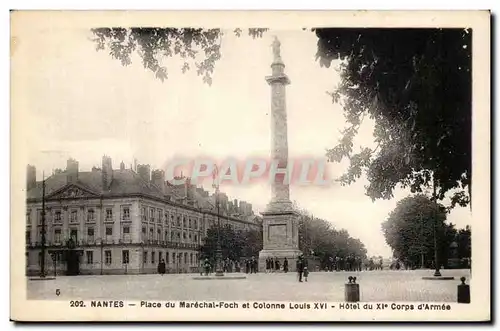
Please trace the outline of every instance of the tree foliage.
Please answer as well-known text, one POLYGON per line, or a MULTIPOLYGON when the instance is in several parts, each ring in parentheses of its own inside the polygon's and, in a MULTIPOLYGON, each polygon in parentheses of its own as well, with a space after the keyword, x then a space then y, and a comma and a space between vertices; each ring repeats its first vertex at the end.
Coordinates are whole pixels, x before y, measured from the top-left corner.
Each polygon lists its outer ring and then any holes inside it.
POLYGON ((316 217, 304 210, 296 210, 300 213, 299 226, 299 249, 306 255, 313 255, 320 259, 321 263, 325 266, 328 262, 330 257, 340 257, 344 258, 351 255, 365 259, 367 258, 367 251, 364 245, 359 239, 351 237, 345 229, 338 230, 334 228, 330 222, 316 217))
MULTIPOLYGON (((259 251, 262 250, 262 232, 257 230, 250 230, 244 231, 234 230, 228 225, 220 226, 220 240, 223 260, 228 258, 234 261, 238 261, 244 257, 249 258, 253 256, 258 256, 259 251)), ((219 234, 219 228, 217 224, 207 230, 207 235, 200 249, 202 258, 208 258, 212 260, 216 259, 217 242, 219 234)))
MULTIPOLYGON (((318 38, 317 57, 321 65, 329 67, 334 60, 340 60, 341 83, 337 89, 331 93, 332 100, 342 105, 347 125, 338 144, 326 153, 330 161, 338 162, 347 158, 350 165, 347 172, 338 179, 345 185, 351 184, 365 174, 369 181, 366 192, 372 199, 391 199, 396 186, 409 187, 413 193, 420 192, 431 184, 436 184, 438 200, 442 200, 447 192, 453 191, 450 208, 469 205, 471 195, 471 63, 472 31, 461 29, 425 29, 323 28, 313 30, 318 38), (374 120, 375 148, 362 147, 359 151, 355 150, 353 141, 363 121, 367 116, 374 120)), ((177 56, 183 59, 182 72, 188 71, 194 66, 205 83, 211 84, 215 63, 221 58, 220 45, 222 34, 221 29, 167 28, 98 28, 92 30, 97 49, 109 51, 110 55, 126 66, 132 62, 131 53, 138 53, 145 68, 151 71, 162 81, 168 78, 168 70, 164 62, 168 57, 177 56)), ((257 28, 247 30, 252 37, 260 37, 268 29, 257 28)), ((238 37, 243 32, 240 28, 233 31, 238 37)))
MULTIPOLYGON (((434 264, 435 257, 434 253, 435 249, 434 244, 434 226, 436 231, 436 236, 438 255, 438 260, 440 265, 446 265, 449 257, 450 259, 450 247, 453 242, 457 240, 458 234, 453 224, 446 224, 446 208, 441 204, 436 204, 430 199, 424 195, 418 195, 406 197, 398 202, 396 207, 390 214, 387 220, 382 224, 382 228, 387 244, 392 248, 394 256, 411 266, 421 266, 422 256, 424 259, 424 267, 429 267, 434 264)), ((462 258, 468 256, 462 255, 462 258)))
POLYGON ((436 183, 438 200, 442 200, 448 191, 456 189, 457 193, 452 197, 452 208, 455 204, 468 205, 470 197, 471 160, 471 46, 472 31, 461 29, 317 29, 318 43, 318 57, 322 66, 330 66, 333 60, 340 60, 341 83, 331 95, 333 101, 342 105, 347 125, 337 146, 328 151, 329 160, 338 162, 347 157, 350 163, 349 169, 339 180, 344 184, 349 184, 357 180, 365 172, 369 181, 366 192, 372 199, 392 199, 394 188, 399 184, 410 189, 414 194, 436 183), (364 147, 359 152, 353 149, 353 141, 366 115, 375 121, 374 135, 377 146, 373 149, 364 147))
MULTIPOLYGON (((223 34, 220 29, 170 28, 139 27, 137 28, 98 28, 92 29, 97 50, 107 50, 112 58, 121 61, 122 65, 127 66, 132 63, 132 53, 137 52, 140 56, 144 67, 154 73, 156 77, 162 81, 168 78, 168 69, 164 63, 166 59, 178 55, 183 61, 181 69, 183 73, 194 67, 205 83, 211 84, 216 61, 220 59, 221 38, 223 34)), ((268 29, 260 28, 248 29, 248 34, 254 38, 261 36, 268 29)), ((242 29, 235 29, 233 33, 239 37, 242 33, 242 29)))

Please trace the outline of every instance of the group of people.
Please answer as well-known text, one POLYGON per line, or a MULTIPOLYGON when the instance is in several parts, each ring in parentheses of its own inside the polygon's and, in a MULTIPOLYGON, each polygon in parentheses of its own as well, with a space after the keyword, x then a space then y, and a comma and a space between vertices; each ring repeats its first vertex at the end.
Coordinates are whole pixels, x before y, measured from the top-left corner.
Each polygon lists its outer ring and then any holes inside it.
POLYGON ((278 272, 282 270, 283 272, 287 273, 289 269, 289 266, 288 259, 285 257, 283 261, 283 265, 276 257, 274 258, 267 258, 266 261, 266 273, 269 273, 278 272))
POLYGON ((351 254, 344 257, 336 256, 329 259, 328 271, 347 271, 354 272, 352 271, 373 270, 383 270, 383 260, 376 261, 372 258, 368 260, 363 260, 361 257, 351 254))

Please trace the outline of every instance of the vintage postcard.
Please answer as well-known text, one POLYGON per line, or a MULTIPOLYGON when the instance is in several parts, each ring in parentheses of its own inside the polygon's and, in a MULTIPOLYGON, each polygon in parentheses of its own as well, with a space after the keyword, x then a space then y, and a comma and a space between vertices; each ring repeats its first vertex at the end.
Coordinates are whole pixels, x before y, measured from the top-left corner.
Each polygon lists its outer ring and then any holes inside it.
POLYGON ((394 11, 255 12, 11 11, 11 112, 12 116, 11 231, 11 319, 19 321, 485 321, 491 320, 490 234, 490 13, 486 11, 394 11))

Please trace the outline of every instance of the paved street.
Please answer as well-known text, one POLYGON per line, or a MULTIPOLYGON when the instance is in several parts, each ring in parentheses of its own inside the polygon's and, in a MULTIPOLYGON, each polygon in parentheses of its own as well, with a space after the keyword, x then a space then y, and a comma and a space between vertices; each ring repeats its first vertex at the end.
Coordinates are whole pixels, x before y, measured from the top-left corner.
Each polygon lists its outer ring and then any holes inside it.
POLYGON ((456 302, 456 292, 461 276, 470 277, 470 270, 442 270, 443 276, 455 276, 455 280, 422 280, 422 276, 433 275, 433 270, 393 271, 386 271, 371 271, 354 273, 342 272, 321 272, 311 273, 307 283, 298 283, 296 273, 280 274, 253 274, 242 280, 195 280, 196 274, 168 275, 126 275, 59 277, 55 280, 43 281, 27 281, 29 299, 46 299, 63 300, 88 299, 157 300, 216 300, 255 301, 259 300, 278 301, 344 301, 344 285, 349 275, 355 275, 360 286, 361 301, 425 301, 456 302), (60 296, 56 295, 56 289, 60 289, 60 296))

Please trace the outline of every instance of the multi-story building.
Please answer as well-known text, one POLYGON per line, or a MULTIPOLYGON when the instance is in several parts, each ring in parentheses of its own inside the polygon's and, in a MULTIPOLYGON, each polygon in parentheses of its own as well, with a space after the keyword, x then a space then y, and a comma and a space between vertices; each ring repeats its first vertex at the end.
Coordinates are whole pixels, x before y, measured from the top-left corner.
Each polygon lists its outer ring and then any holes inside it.
MULTIPOLYGON (((46 245, 45 266, 49 273, 55 270, 64 274, 68 267, 63 257, 69 241, 79 253, 79 274, 156 273, 158 261, 164 259, 169 273, 197 272, 199 263, 199 248, 203 243, 208 228, 216 224, 218 217, 222 225, 228 224, 238 230, 261 229, 261 219, 253 213, 252 205, 243 201, 230 202, 224 193, 219 196, 220 207, 217 213, 215 196, 202 189, 190 184, 187 180, 185 185, 172 186, 165 178, 163 170, 150 171, 150 165, 137 165, 135 169, 126 169, 122 161, 119 170, 112 169, 112 159, 104 155, 101 168, 93 167, 91 171, 80 172, 78 162, 72 159, 68 160, 66 171, 57 170, 45 180, 45 201, 46 245)), ((41 266, 41 254, 43 181, 36 181, 36 167, 28 165, 27 184, 26 245, 27 274, 38 274, 41 266)))

